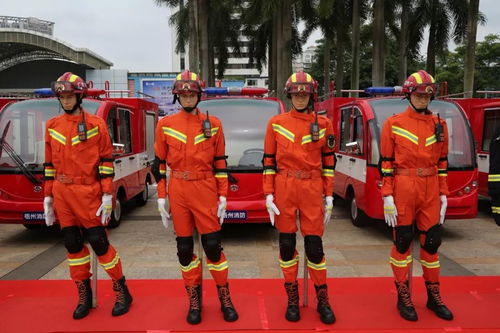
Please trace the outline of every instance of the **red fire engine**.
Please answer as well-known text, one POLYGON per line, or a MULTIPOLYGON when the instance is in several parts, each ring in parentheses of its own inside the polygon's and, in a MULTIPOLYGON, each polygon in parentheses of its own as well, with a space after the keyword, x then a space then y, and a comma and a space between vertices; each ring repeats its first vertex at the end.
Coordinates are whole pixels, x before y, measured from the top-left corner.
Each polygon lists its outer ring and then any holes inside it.
MULTIPOLYGON (((335 147, 336 162, 334 188, 334 194, 347 200, 352 223, 357 226, 367 225, 373 219, 383 219, 383 205, 380 192, 381 180, 379 172, 380 148, 380 134, 384 122, 389 116, 405 111, 408 102, 400 97, 386 97, 371 98, 333 97, 316 104, 316 111, 326 111, 327 116, 332 120, 337 139, 335 147)), ((448 181, 450 192, 448 203, 447 218, 454 219, 475 217, 477 213, 477 169, 472 134, 465 113, 459 105, 449 101, 433 100, 428 108, 447 121, 450 139, 449 144, 449 156, 448 181)), ((386 94, 394 91, 384 88, 378 90, 374 89, 366 91, 372 94, 386 94)))
MULTIPOLYGON (((0 111, 0 223, 8 223, 21 224, 30 229, 44 224, 43 205, 43 187, 44 137, 45 121, 62 112, 58 100, 53 97, 24 100, 8 104, 0 111)), ((82 106, 85 110, 105 119, 113 142, 115 175, 114 180, 114 204, 110 227, 118 226, 122 217, 122 209, 125 202, 133 198, 140 205, 144 205, 148 199, 148 184, 152 184, 154 179, 150 169, 154 158, 154 134, 158 116, 158 104, 139 98, 98 98, 106 91, 90 89, 88 98, 84 99, 82 106)), ((35 92, 40 95, 51 95, 50 89, 43 89, 35 92)))
POLYGON ((479 184, 479 195, 488 196, 488 188, 489 158, 489 148, 492 137, 493 138, 495 131, 500 125, 500 98, 465 98, 461 99, 452 99, 464 109, 470 121, 475 143, 476 149, 479 176, 478 180, 479 184))
POLYGON ((226 151, 229 175, 229 187, 225 223, 256 223, 269 222, 269 217, 266 209, 262 184, 262 179, 263 165, 262 167, 264 139, 267 122, 272 116, 286 111, 282 102, 275 98, 261 97, 267 93, 267 89, 258 87, 232 88, 204 88, 205 96, 198 106, 199 110, 204 113, 208 111, 210 115, 217 116, 223 124, 226 146, 226 151))

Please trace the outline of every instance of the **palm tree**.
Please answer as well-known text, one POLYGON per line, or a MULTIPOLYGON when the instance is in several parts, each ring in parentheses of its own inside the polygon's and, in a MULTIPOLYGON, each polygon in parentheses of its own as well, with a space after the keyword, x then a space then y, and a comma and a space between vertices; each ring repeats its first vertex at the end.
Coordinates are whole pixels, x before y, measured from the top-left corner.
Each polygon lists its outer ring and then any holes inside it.
POLYGON ((476 40, 477 28, 479 9, 479 0, 470 0, 469 3, 467 25, 467 30, 466 51, 465 55, 464 78, 464 90, 466 94, 464 97, 472 97, 474 82, 475 54, 476 40))
POLYGON ((467 11, 467 0, 419 0, 417 6, 416 11, 417 15, 423 15, 425 21, 429 27, 429 35, 427 49, 427 54, 426 69, 431 75, 435 75, 436 56, 442 54, 446 49, 451 36, 456 40, 463 39, 466 33, 467 11), (453 25, 454 27, 452 32, 453 25))
POLYGON ((292 73, 292 57, 301 53, 301 45, 302 41, 299 37, 297 26, 301 9, 299 0, 248 0, 243 10, 241 18, 244 26, 242 32, 249 40, 249 56, 251 64, 255 61, 259 70, 262 70, 264 64, 267 64, 269 75, 269 88, 272 92, 276 92, 277 97, 287 102, 282 89, 287 79, 292 73))
POLYGON ((154 0, 158 6, 166 6, 172 9, 175 8, 179 8, 176 12, 172 14, 169 20, 169 24, 174 27, 177 37, 177 42, 175 48, 175 53, 185 53, 186 44, 189 44, 189 69, 196 72, 199 70, 198 45, 197 19, 196 6, 196 0, 187 0, 187 6, 184 0, 154 0))
POLYGON ((385 83, 385 55, 384 50, 385 34, 384 13, 385 15, 384 4, 384 0, 373 0, 373 49, 372 72, 372 85, 377 86, 383 86, 385 83))

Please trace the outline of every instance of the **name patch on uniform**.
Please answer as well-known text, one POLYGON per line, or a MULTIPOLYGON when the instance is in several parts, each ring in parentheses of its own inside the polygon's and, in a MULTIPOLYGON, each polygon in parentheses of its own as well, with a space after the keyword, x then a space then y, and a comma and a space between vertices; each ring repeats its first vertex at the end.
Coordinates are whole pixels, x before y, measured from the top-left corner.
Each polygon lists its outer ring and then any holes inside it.
POLYGON ((327 144, 328 148, 333 149, 335 145, 335 136, 330 134, 330 135, 327 136, 327 144))

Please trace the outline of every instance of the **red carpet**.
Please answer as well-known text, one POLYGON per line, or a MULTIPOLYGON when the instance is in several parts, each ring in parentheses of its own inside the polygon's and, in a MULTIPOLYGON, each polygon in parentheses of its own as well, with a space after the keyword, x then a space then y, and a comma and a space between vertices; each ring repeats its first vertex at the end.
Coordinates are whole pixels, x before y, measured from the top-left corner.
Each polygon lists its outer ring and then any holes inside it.
POLYGON ((315 310, 315 301, 312 283, 309 284, 309 308, 301 308, 301 322, 289 323, 283 318, 286 301, 282 279, 232 279, 230 283, 233 300, 241 318, 232 324, 223 321, 214 285, 211 280, 204 280, 203 320, 200 325, 192 326, 184 322, 188 304, 181 280, 132 280, 127 282, 135 299, 129 313, 121 317, 111 317, 111 311, 115 298, 109 280, 99 280, 98 287, 99 304, 86 318, 76 321, 70 318, 77 300, 75 283, 66 280, 0 281, 0 332, 137 332, 160 333, 179 331, 201 331, 208 332, 235 331, 256 332, 264 330, 268 332, 284 332, 289 331, 302 332, 325 331, 354 333, 363 332, 391 333, 398 332, 416 333, 455 332, 476 332, 481 333, 500 332, 500 277, 442 277, 442 296, 454 314, 456 318, 450 322, 439 319, 425 307, 426 294, 421 278, 415 278, 413 298, 419 317, 418 322, 408 322, 399 317, 395 304, 396 298, 392 278, 341 278, 329 279, 329 291, 337 322, 332 325, 322 325, 315 310))

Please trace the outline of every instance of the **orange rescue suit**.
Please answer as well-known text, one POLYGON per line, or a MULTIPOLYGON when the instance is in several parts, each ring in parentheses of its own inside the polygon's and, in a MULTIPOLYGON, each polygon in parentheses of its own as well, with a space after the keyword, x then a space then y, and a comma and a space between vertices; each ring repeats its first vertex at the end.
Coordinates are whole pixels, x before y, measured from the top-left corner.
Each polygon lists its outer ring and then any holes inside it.
MULTIPOLYGON (((264 159, 263 188, 265 194, 273 194, 280 214, 275 216, 276 226, 280 233, 295 233, 298 229, 296 223, 298 210, 300 221, 300 228, 303 236, 315 235, 321 237, 324 231, 323 218, 324 211, 323 202, 323 195, 330 197, 333 193, 334 161, 333 145, 334 141, 334 136, 332 123, 328 118, 318 115, 319 133, 319 141, 312 141, 310 128, 315 118, 314 114, 306 112, 302 113, 293 109, 286 113, 274 116, 269 121, 267 126, 264 147, 264 159)), ((308 263, 309 271, 316 285, 322 285, 326 283, 326 262, 324 257, 320 264, 308 263)), ((298 270, 298 255, 297 252, 292 260, 286 261, 280 260, 280 264, 287 282, 295 282, 298 270)))
MULTIPOLYGON (((159 121, 156 131, 155 154, 160 160, 159 170, 162 176, 158 183, 157 189, 159 199, 169 197, 169 204, 175 232, 178 237, 185 237, 192 236, 195 227, 201 235, 219 231, 221 228, 217 215, 218 196, 227 196, 228 180, 225 151, 225 143, 222 125, 219 119, 213 116, 209 116, 212 137, 208 138, 204 136, 202 129, 202 121, 208 117, 197 110, 193 113, 189 113, 182 110, 175 114, 164 118, 159 121), (166 172, 167 165, 171 169, 167 189, 166 172)), ((198 285, 201 281, 201 267, 199 259, 193 254, 192 262, 187 266, 181 266, 182 274, 186 285, 198 285)), ((211 263, 207 258, 209 269, 217 285, 225 285, 227 280, 228 266, 224 253, 221 253, 220 261, 211 263)))
MULTIPOLYGON (((54 196, 54 209, 60 224, 61 228, 75 226, 87 229, 94 227, 102 226, 101 219, 95 215, 101 203, 103 193, 111 194, 114 172, 111 140, 104 120, 81 109, 84 114, 74 115, 63 114, 48 120, 46 124, 45 139, 45 161, 44 165, 45 183, 45 196, 54 196), (80 141, 77 130, 78 123, 85 119, 87 140, 80 141)), ((79 253, 68 253, 68 259, 70 267, 70 274, 74 280, 84 280, 90 277, 90 257, 88 249, 86 245, 79 253)), ((99 261, 113 279, 119 279, 123 276, 121 268, 121 263, 115 249, 110 245, 107 253, 99 257, 99 261)))
MULTIPOLYGON (((410 226, 416 219, 416 227, 422 233, 420 237, 421 248, 420 257, 425 281, 437 282, 439 275, 439 260, 438 253, 430 254, 423 248, 426 237, 425 232, 439 223, 440 203, 439 195, 449 195, 447 180, 448 132, 446 122, 441 118, 440 122, 443 129, 443 141, 439 141, 435 134, 435 128, 439 118, 429 112, 421 114, 416 112, 409 106, 405 112, 388 118, 384 124, 381 136, 381 169, 383 182, 381 192, 383 196, 393 195, 397 213, 397 226, 410 226)), ((411 247, 404 253, 399 253, 393 243, 390 260, 397 281, 404 281, 408 279, 409 267, 412 261, 411 247)), ((396 231, 392 233, 395 240, 396 231)))

